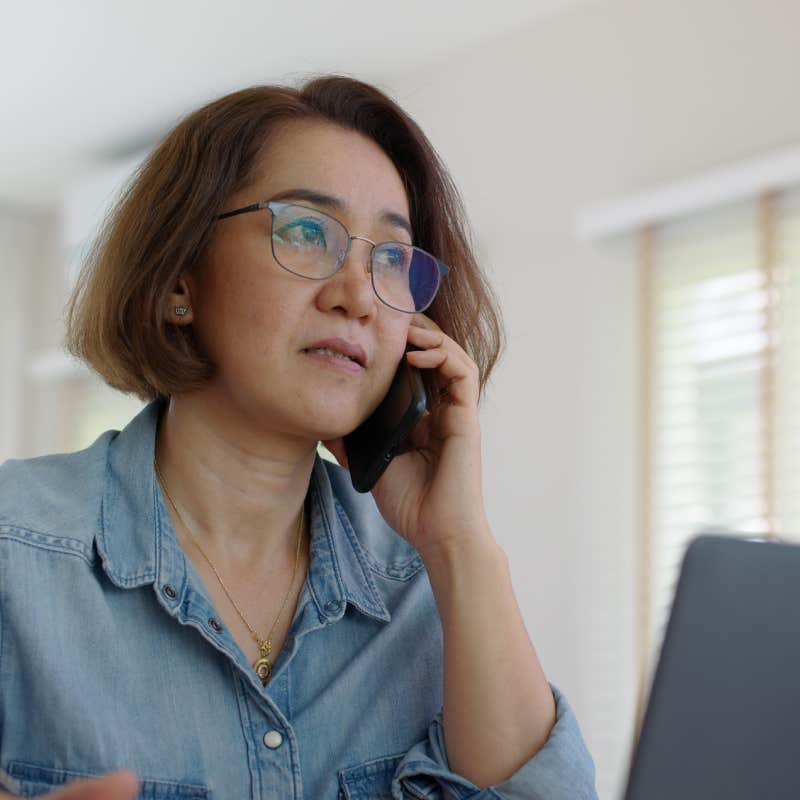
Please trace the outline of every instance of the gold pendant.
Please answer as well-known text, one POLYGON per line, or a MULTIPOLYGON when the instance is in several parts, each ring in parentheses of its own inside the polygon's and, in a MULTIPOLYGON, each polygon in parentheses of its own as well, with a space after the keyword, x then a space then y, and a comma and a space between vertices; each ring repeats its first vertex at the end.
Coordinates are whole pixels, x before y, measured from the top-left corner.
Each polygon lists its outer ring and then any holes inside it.
POLYGON ((269 659, 265 657, 263 657, 254 662, 253 666, 263 685, 266 686, 271 674, 272 665, 269 659))
POLYGON ((272 668, 272 664, 268 657, 271 652, 271 639, 264 640, 258 639, 257 641, 261 656, 258 660, 252 664, 263 685, 266 686, 271 674, 272 668))

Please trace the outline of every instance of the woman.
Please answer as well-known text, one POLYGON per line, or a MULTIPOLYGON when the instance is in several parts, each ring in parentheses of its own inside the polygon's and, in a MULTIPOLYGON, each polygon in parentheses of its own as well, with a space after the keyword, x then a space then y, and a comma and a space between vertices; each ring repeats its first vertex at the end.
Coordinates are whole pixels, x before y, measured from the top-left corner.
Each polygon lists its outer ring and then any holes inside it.
POLYGON ((93 249, 68 307, 68 345, 112 386, 152 402, 121 432, 108 431, 84 452, 6 463, 0 470, 0 783, 15 795, 46 793, 58 798, 456 798, 594 798, 593 766, 567 701, 545 678, 515 602, 507 559, 488 526, 482 498, 478 398, 500 349, 500 324, 489 290, 470 250, 457 193, 426 137, 402 110, 374 87, 345 77, 318 77, 299 89, 257 86, 222 98, 184 119, 152 153, 132 181, 93 249), (402 359, 425 372, 430 405, 412 435, 413 450, 395 457, 369 495, 353 491, 342 437, 362 423, 382 400, 402 359), (316 455, 320 440, 336 456, 339 466, 316 455), (402 268, 413 255, 421 278, 402 268))

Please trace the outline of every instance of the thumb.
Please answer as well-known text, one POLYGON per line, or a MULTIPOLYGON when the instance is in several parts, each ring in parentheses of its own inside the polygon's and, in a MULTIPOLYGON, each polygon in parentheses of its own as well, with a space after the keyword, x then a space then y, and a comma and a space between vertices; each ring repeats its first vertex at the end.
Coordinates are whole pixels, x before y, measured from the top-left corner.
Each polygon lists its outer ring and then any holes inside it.
POLYGON ((97 778, 75 780, 62 787, 57 791, 45 796, 45 800, 135 800, 139 793, 139 782, 134 772, 126 770, 116 772, 97 778))

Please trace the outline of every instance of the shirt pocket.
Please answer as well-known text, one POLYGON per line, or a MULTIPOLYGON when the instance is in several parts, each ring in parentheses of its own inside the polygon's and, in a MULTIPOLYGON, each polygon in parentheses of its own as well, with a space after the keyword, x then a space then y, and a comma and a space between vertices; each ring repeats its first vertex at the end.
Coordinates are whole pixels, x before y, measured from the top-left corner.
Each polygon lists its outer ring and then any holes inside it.
POLYGON ((339 800, 392 800, 392 782, 397 769, 404 756, 402 754, 376 759, 338 771, 339 783, 339 800))
MULTIPOLYGON (((102 775, 63 769, 56 769, 20 761, 11 761, 6 771, 9 776, 13 778, 17 785, 16 792, 18 796, 29 797, 52 791, 75 779, 100 777, 102 775)), ((201 784, 193 784, 164 780, 140 779, 140 793, 137 800, 206 800, 211 797, 208 788, 201 784)))

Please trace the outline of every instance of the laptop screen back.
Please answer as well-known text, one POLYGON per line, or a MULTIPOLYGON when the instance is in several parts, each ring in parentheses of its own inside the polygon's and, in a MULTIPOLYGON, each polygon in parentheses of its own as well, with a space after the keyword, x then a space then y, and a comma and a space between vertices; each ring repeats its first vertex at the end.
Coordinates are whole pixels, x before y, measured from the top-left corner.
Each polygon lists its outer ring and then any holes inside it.
POLYGON ((687 548, 629 779, 625 800, 707 800, 714 798, 737 800, 800 798, 800 546, 702 535, 687 548))

